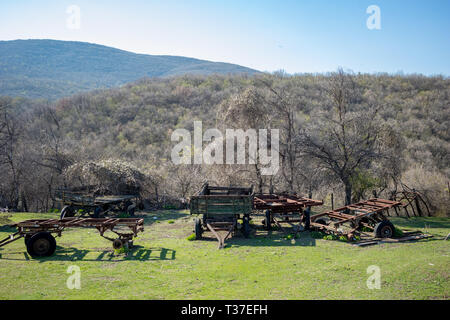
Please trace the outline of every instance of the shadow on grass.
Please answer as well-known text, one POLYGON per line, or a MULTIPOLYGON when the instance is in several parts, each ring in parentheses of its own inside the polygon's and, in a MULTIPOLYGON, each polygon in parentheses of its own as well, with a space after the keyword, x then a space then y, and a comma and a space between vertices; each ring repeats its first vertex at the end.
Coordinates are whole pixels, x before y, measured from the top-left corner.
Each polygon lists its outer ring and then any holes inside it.
MULTIPOLYGON (((127 253, 119 254, 115 254, 113 250, 105 250, 99 253, 99 255, 95 258, 86 258, 87 254, 94 252, 91 250, 72 248, 74 247, 66 248, 58 246, 53 256, 47 257, 32 258, 27 252, 23 252, 24 256, 24 259, 10 258, 4 258, 0 253, 0 259, 5 260, 15 260, 19 261, 28 260, 34 260, 43 263, 50 261, 83 261, 102 262, 109 261, 113 262, 130 261, 140 261, 163 260, 175 260, 176 251, 171 249, 155 247, 156 248, 144 248, 144 247, 134 245, 127 253), (118 258, 122 258, 119 261, 118 258)), ((13 254, 18 252, 12 252, 13 254)))
MULTIPOLYGON (((285 234, 282 231, 274 230, 267 231, 260 227, 253 227, 249 238, 245 238, 239 230, 234 236, 226 240, 224 248, 237 247, 285 247, 302 246, 311 247, 316 246, 316 239, 310 237, 309 233, 301 233, 294 239, 287 239, 285 234)), ((208 232, 205 232, 202 239, 197 241, 207 241, 218 242, 212 233, 208 232)), ((287 227, 286 230, 290 230, 287 227)))
POLYGON ((231 246, 236 247, 292 247, 299 246, 308 247, 312 247, 316 246, 316 240, 312 238, 303 238, 291 239, 289 240, 284 238, 276 237, 253 237, 248 239, 244 238, 239 239, 237 238, 233 238, 226 242, 231 246))

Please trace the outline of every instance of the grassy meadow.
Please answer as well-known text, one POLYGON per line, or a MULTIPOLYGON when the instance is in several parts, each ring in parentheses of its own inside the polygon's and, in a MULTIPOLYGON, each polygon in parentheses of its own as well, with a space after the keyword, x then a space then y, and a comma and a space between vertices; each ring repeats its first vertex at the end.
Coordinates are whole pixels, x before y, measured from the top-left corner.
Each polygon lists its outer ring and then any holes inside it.
MULTIPOLYGON (((228 241, 224 250, 217 250, 217 242, 209 232, 205 234, 205 240, 189 242, 186 238, 193 232, 193 218, 185 211, 165 210, 138 214, 145 218, 145 230, 134 242, 136 246, 127 253, 114 252, 111 242, 101 237, 95 229, 69 229, 58 238, 55 256, 33 259, 27 254, 23 238, 0 249, 0 299, 273 299, 450 299, 450 242, 442 240, 450 231, 450 218, 416 218, 412 219, 392 218, 393 224, 405 230, 421 230, 433 234, 434 238, 412 242, 356 247, 344 242, 313 239, 308 232, 303 232, 298 239, 286 239, 281 232, 276 230, 268 232, 263 229, 257 218, 252 221, 252 236, 248 240, 238 235, 228 241), (381 274, 381 288, 369 290, 366 283, 369 276, 366 269, 372 265, 379 266, 381 274), (79 266, 81 273, 81 289, 68 289, 66 282, 71 274, 67 273, 68 266, 79 266)), ((32 218, 53 218, 58 214, 14 213, 1 213, 0 218, 0 235, 2 239, 15 230, 9 224, 32 218)))

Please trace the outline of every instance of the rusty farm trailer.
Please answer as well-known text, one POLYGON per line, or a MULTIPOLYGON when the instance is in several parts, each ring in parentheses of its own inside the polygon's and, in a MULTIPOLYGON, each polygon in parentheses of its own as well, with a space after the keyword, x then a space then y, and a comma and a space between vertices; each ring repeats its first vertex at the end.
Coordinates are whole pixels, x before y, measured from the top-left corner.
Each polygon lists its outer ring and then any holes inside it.
POLYGON ((373 198, 368 200, 359 202, 336 209, 315 215, 311 217, 311 227, 317 230, 341 236, 345 236, 350 240, 356 235, 362 235, 364 228, 372 231, 375 238, 390 238, 394 235, 395 229, 394 225, 387 219, 389 209, 396 208, 402 206, 402 202, 377 198, 373 198))
POLYGON ((144 219, 140 218, 74 218, 55 219, 36 219, 26 220, 12 225, 12 227, 16 227, 17 231, 0 241, 0 247, 4 246, 19 239, 24 238, 27 251, 32 257, 52 256, 56 248, 56 241, 54 235, 61 236, 62 232, 68 228, 96 228, 99 232, 101 236, 108 240, 112 241, 114 249, 119 249, 125 246, 130 247, 133 243, 133 237, 136 237, 138 233, 144 231, 144 219), (110 231, 116 234, 118 237, 114 239, 104 235, 105 231, 110 231))
POLYGON ((201 214, 203 217, 195 219, 195 231, 196 239, 201 239, 204 231, 208 230, 212 232, 219 242, 219 248, 223 248, 225 240, 238 230, 239 226, 245 238, 249 236, 250 230, 249 221, 253 206, 253 187, 248 188, 244 187, 232 187, 210 186, 206 182, 197 194, 190 198, 190 214, 201 214), (225 231, 225 237, 218 232, 225 231), (242 224, 237 223, 242 218, 242 224))
POLYGON ((294 227, 294 235, 301 231, 309 228, 309 220, 310 208, 314 206, 319 206, 323 204, 323 201, 306 198, 291 194, 256 194, 254 198, 254 208, 257 210, 264 211, 265 217, 263 220, 263 224, 267 230, 271 230, 271 224, 275 223, 284 233, 288 233, 282 226, 282 224, 288 224, 294 227))

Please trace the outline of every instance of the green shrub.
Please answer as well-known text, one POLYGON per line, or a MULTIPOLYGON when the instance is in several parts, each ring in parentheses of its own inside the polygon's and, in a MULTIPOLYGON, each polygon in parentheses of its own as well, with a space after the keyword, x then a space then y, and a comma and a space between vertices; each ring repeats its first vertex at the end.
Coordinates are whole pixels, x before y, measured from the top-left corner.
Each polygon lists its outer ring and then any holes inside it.
POLYGON ((400 229, 396 227, 394 227, 394 238, 399 238, 403 236, 403 231, 400 229))
POLYGON ((168 220, 169 225, 170 224, 172 224, 176 221, 172 220, 168 220))
POLYGON ((121 212, 116 216, 119 218, 129 218, 129 214, 126 212, 121 212))
POLYGON ((121 254, 125 254, 129 252, 129 248, 125 246, 123 246, 119 249, 114 249, 114 254, 118 254, 117 255, 121 254))
POLYGON ((193 241, 196 240, 196 235, 194 234, 189 235, 186 239, 189 241, 193 241))
POLYGON ((337 236, 333 234, 331 234, 324 236, 323 239, 326 240, 337 240, 338 237, 337 236))
POLYGON ((338 240, 343 242, 347 242, 348 240, 349 239, 345 236, 341 235, 342 236, 339 236, 338 240))
POLYGON ((317 231, 312 231, 310 234, 311 237, 315 239, 323 239, 325 235, 325 233, 317 231))

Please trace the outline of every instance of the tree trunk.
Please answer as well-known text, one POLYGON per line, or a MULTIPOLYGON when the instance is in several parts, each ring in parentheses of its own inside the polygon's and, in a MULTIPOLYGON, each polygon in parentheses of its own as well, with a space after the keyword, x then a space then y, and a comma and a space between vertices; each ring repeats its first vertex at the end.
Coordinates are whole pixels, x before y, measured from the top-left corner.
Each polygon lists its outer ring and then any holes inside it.
POLYGON ((345 205, 350 205, 351 203, 352 190, 352 186, 350 182, 346 181, 348 182, 344 182, 345 188, 345 205))
POLYGON ((28 212, 28 207, 24 191, 22 191, 21 194, 21 208, 22 206, 21 211, 24 212, 28 212))
POLYGON ((263 180, 260 169, 258 166, 258 164, 255 164, 256 178, 257 176, 258 186, 258 191, 261 195, 263 192, 263 180))

